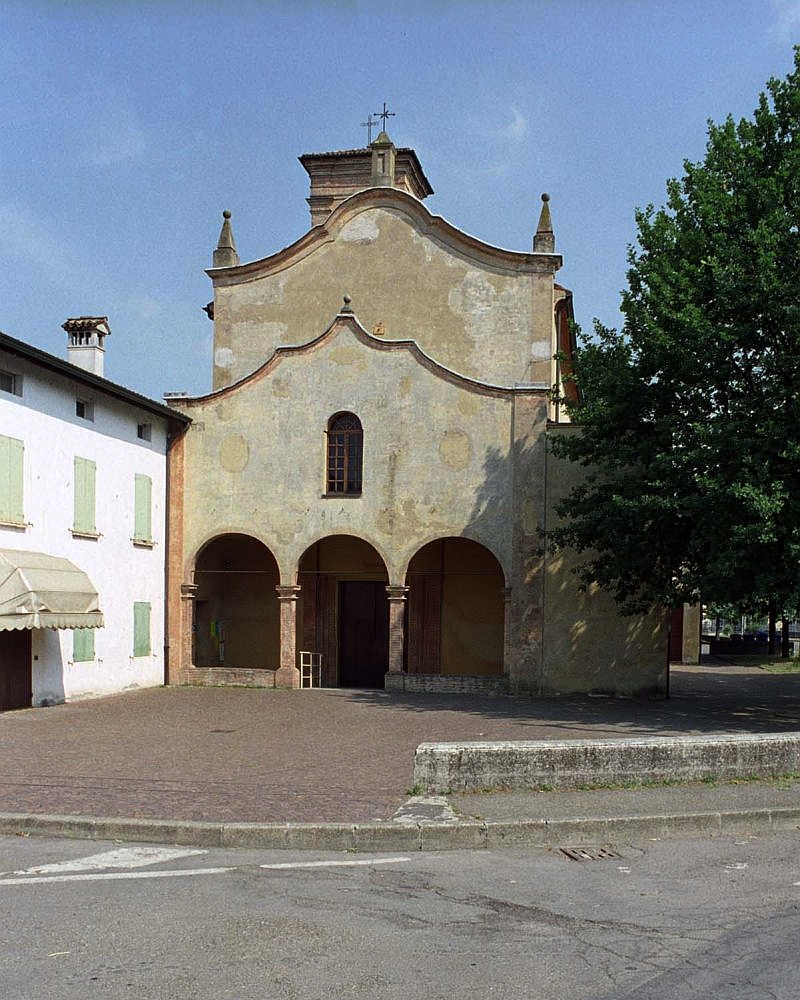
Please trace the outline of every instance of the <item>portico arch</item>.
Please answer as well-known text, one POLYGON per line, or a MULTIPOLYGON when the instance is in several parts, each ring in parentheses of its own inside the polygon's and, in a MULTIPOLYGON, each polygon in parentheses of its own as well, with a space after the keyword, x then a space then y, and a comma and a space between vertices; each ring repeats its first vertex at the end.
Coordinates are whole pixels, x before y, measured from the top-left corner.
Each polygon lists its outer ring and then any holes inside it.
POLYGON ((318 540, 307 549, 299 562, 298 581, 300 586, 299 647, 323 655, 322 682, 324 686, 383 688, 389 654, 389 608, 386 590, 389 580, 386 566, 380 554, 369 542, 352 535, 331 535, 318 540))
POLYGON ((280 624, 279 603, 276 588, 280 581, 277 562, 271 551, 260 541, 246 534, 228 533, 216 537, 207 543, 197 556, 194 572, 194 646, 192 662, 196 667, 223 667, 277 670, 280 658, 280 624))
POLYGON ((480 543, 461 537, 443 537, 424 545, 411 559, 406 576, 407 594, 406 659, 408 673, 485 676, 502 676, 504 668, 504 573, 496 557, 480 543))

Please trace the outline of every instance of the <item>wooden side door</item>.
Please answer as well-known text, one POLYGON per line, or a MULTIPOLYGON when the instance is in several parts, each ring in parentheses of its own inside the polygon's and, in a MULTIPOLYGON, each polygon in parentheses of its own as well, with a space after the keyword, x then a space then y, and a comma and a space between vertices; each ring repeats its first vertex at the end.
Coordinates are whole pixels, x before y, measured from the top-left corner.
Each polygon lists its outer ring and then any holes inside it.
POLYGON ((30 707, 32 702, 32 634, 29 629, 0 631, 0 711, 30 707))

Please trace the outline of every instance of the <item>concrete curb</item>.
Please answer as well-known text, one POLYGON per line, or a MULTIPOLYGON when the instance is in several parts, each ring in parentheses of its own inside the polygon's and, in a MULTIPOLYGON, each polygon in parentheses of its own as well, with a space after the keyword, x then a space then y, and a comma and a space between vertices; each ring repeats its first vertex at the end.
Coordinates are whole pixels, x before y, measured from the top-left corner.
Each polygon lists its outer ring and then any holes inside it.
POLYGON ((800 807, 770 808, 640 816, 586 817, 497 821, 460 820, 456 822, 336 824, 287 823, 279 824, 224 823, 24 814, 0 814, 0 834, 188 845, 187 846, 358 852, 467 850, 611 843, 623 840, 677 836, 713 836, 776 832, 800 829, 800 807))

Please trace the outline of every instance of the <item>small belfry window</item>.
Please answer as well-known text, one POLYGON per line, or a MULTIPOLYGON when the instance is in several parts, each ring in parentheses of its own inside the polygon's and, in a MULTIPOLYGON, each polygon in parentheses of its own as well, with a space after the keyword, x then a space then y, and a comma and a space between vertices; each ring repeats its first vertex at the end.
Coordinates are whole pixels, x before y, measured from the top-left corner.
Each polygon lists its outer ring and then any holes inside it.
POLYGON ((331 418, 328 428, 327 463, 327 494, 337 494, 361 495, 362 489, 363 430, 359 419, 353 413, 340 413, 331 418))

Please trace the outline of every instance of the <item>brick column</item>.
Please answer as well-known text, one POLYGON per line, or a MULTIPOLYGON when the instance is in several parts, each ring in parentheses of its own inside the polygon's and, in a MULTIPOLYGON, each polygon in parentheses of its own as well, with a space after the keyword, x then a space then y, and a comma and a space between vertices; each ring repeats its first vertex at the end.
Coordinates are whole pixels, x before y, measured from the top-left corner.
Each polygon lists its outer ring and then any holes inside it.
POLYGON ((506 587, 502 589, 503 601, 503 673, 508 678, 510 665, 511 639, 511 611, 512 587, 506 587))
POLYGON ((196 584, 181 584, 180 592, 181 602, 181 623, 179 661, 177 665, 177 676, 174 681, 170 679, 170 683, 187 683, 189 679, 189 672, 193 664, 194 630, 194 603, 199 588, 196 584))
POLYGON ((275 687, 294 688, 300 688, 300 673, 297 666, 296 639, 297 601, 301 588, 297 586, 288 586, 278 585, 276 589, 280 606, 280 664, 275 676, 275 687))
POLYGON ((389 604, 389 664, 388 673, 401 675, 403 671, 404 629, 404 617, 406 597, 409 588, 405 586, 386 586, 389 604))

